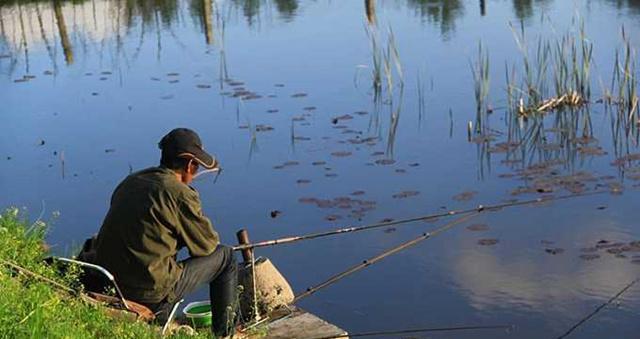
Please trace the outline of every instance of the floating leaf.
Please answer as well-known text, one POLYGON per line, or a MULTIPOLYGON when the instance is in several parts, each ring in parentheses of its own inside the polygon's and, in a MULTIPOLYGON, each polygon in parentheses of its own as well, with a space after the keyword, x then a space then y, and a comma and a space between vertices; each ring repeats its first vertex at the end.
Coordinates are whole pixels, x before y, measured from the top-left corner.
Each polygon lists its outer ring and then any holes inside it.
POLYGON ((562 248, 546 248, 545 251, 547 253, 554 255, 560 254, 564 253, 565 250, 562 248))
POLYGON ((500 242, 499 241, 498 239, 489 238, 487 239, 482 239, 478 240, 478 244, 484 246, 491 246, 495 245, 500 242))
POLYGON ((391 196, 396 199, 401 199, 405 198, 412 197, 419 195, 421 193, 418 191, 402 191, 404 192, 397 193, 391 196))
POLYGON ((470 200, 475 197, 475 195, 478 193, 475 191, 465 191, 467 192, 463 192, 454 196, 453 197, 454 200, 459 201, 466 201, 470 200))
POLYGON ((581 259, 588 261, 594 260, 600 258, 600 255, 598 254, 582 254, 578 257, 581 259))
POLYGON ((467 230, 477 232, 485 231, 489 230, 489 226, 486 224, 473 224, 471 225, 466 227, 467 230))
POLYGON ((303 197, 298 199, 298 202, 308 204, 316 204, 318 200, 317 198, 305 197, 303 197))
POLYGON ((274 130, 274 128, 268 125, 262 124, 258 124, 260 125, 256 125, 255 130, 257 132, 263 132, 270 131, 274 130))
POLYGON ((375 161, 375 163, 379 165, 391 165, 395 163, 395 160, 391 159, 380 159, 375 161))
POLYGON ((339 151, 331 153, 332 156, 337 157, 346 157, 352 155, 352 152, 346 151, 339 151))

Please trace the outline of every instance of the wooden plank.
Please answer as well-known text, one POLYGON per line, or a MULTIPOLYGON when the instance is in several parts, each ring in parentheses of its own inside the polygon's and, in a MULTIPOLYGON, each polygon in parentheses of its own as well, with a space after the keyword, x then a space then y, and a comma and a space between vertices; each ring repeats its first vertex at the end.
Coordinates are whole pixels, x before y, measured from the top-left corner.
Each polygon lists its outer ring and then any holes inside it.
MULTIPOLYGON (((346 331, 310 313, 298 308, 292 308, 292 312, 285 316, 271 322, 267 326, 267 336, 262 338, 273 339, 315 338, 345 335, 349 334, 346 331)), ((344 338, 349 338, 345 336, 344 338)))

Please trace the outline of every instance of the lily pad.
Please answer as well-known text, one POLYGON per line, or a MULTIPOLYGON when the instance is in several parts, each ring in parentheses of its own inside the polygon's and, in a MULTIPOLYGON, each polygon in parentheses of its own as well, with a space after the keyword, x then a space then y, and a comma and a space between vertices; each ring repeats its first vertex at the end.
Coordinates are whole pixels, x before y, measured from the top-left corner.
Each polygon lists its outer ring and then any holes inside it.
POLYGON ((600 255, 598 254, 583 254, 579 256, 580 259, 588 261, 594 260, 600 258, 600 255))
POLYGON ((402 191, 404 192, 397 193, 391 196, 394 198, 397 199, 402 199, 419 195, 421 193, 418 191, 402 191))
POLYGON ((274 130, 274 128, 268 125, 262 124, 258 124, 260 125, 256 125, 255 130, 257 132, 265 132, 274 130))
POLYGON ((491 246, 495 245, 499 243, 499 240, 497 239, 492 238, 488 238, 486 239, 482 239, 478 240, 478 244, 482 246, 491 246))
POLYGON ((396 161, 392 159, 379 159, 375 161, 376 164, 381 165, 391 165, 395 163, 396 161))
POLYGON ((489 226, 486 224, 473 224, 471 225, 466 227, 467 230, 476 232, 485 231, 489 230, 489 226))
POLYGON ((346 151, 339 151, 331 153, 332 156, 337 157, 346 157, 352 155, 352 152, 346 151))
POLYGON ((547 253, 554 255, 560 254, 564 253, 565 250, 562 248, 546 248, 545 251, 547 253))
POLYGON ((463 192, 454 196, 453 197, 454 200, 459 201, 466 201, 470 200, 475 197, 475 195, 478 193, 475 191, 465 191, 467 192, 463 192))

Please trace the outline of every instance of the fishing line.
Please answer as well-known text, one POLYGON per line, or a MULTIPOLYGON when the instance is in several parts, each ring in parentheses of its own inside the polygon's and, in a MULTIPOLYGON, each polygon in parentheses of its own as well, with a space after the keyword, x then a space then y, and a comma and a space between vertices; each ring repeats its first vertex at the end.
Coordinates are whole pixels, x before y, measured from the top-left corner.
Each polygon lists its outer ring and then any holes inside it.
POLYGON ((630 288, 640 280, 640 278, 636 278, 617 293, 607 301, 599 306, 593 311, 586 316, 581 319, 568 330, 563 334, 557 337, 557 339, 561 339, 569 336, 572 332, 585 323, 598 313, 605 307, 609 305, 618 298, 630 288))
POLYGON ((385 335, 416 334, 414 333, 442 332, 459 331, 482 330, 504 330, 508 333, 515 326, 511 325, 489 325, 485 326, 463 326, 453 327, 431 328, 406 329, 400 330, 393 330, 373 332, 349 333, 349 334, 320 337, 312 338, 315 339, 329 339, 346 338, 361 337, 385 335))
POLYGON ((285 244, 346 233, 350 233, 374 229, 396 225, 401 225, 419 221, 426 221, 446 217, 458 215, 462 215, 486 210, 491 211, 496 211, 504 208, 527 205, 538 203, 555 201, 604 193, 610 191, 592 191, 594 192, 578 193, 555 197, 542 197, 534 199, 522 201, 491 205, 486 206, 480 205, 475 208, 455 210, 429 215, 391 221, 377 223, 361 226, 351 226, 344 228, 323 232, 312 233, 298 236, 292 236, 246 244, 238 245, 231 248, 235 251, 285 244))
POLYGON ((479 215, 481 211, 476 211, 476 212, 462 216, 431 232, 427 232, 422 234, 418 237, 400 244, 375 256, 365 260, 361 263, 351 267, 344 271, 332 276, 323 282, 319 284, 309 288, 304 292, 296 296, 292 302, 294 303, 313 294, 319 290, 329 286, 338 281, 389 256, 414 245, 422 241, 435 236, 451 228, 456 225, 466 221, 475 216, 479 215))

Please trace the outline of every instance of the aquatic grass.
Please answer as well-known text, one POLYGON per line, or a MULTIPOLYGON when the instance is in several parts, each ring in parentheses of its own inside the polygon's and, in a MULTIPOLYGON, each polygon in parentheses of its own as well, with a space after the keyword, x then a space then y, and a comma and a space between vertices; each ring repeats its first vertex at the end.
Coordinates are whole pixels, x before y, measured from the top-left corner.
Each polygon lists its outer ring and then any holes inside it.
POLYGON ((486 101, 488 97, 490 85, 489 72, 489 57, 488 50, 485 49, 481 41, 478 42, 478 52, 477 61, 471 64, 474 86, 474 92, 476 104, 476 110, 475 133, 482 133, 485 126, 488 121, 487 114, 487 105, 486 101))
POLYGON ((426 108, 426 104, 424 84, 422 83, 420 75, 420 72, 417 72, 417 79, 416 83, 418 108, 418 127, 421 127, 426 108))
POLYGON ((382 38, 379 31, 376 26, 369 25, 365 25, 365 29, 370 43, 372 63, 371 68, 371 73, 374 102, 378 104, 382 103, 382 95, 386 84, 387 102, 393 102, 394 90, 396 83, 394 80, 394 72, 397 77, 397 83, 400 88, 404 87, 404 78, 402 65, 393 30, 390 25, 388 28, 386 43, 381 43, 382 38))
POLYGON ((607 112, 615 112, 612 116, 612 132, 614 139, 614 149, 617 155, 620 155, 623 140, 625 142, 626 153, 629 153, 629 138, 633 138, 637 145, 640 140, 640 119, 638 115, 638 107, 639 101, 637 89, 637 65, 636 52, 633 48, 629 38, 623 26, 621 27, 622 47, 616 50, 610 90, 605 95, 603 99, 607 112))

